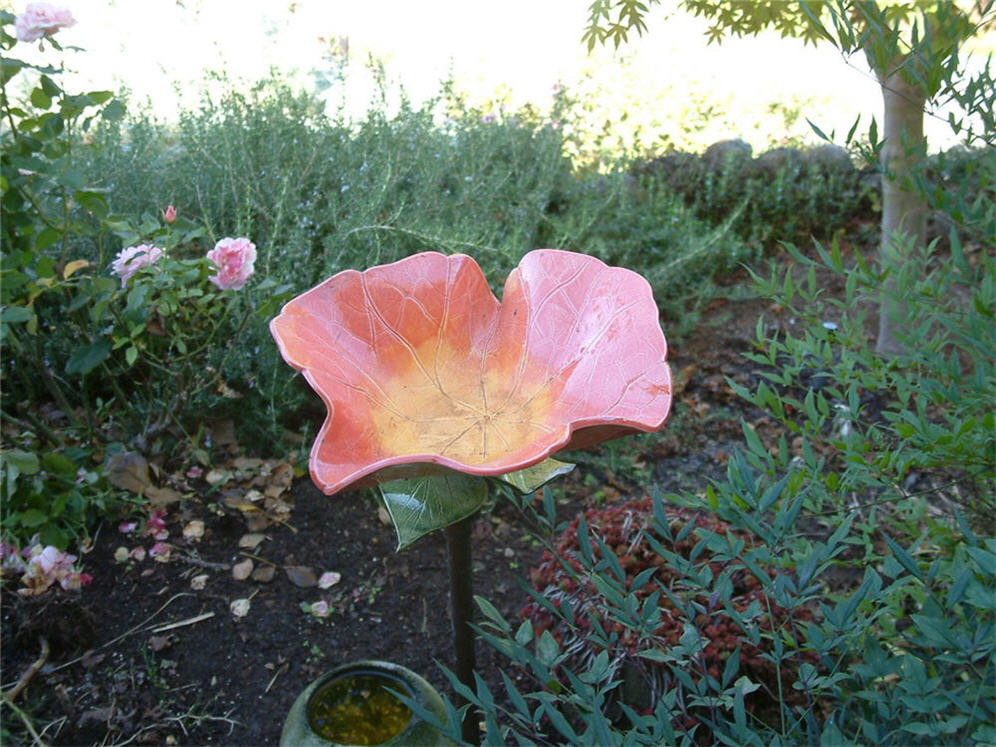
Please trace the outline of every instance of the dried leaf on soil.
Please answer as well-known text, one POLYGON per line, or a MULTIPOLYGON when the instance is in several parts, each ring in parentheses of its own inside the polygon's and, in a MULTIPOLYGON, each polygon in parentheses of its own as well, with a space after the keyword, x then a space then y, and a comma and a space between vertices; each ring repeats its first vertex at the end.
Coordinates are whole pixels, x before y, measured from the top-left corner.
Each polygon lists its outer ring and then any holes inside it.
POLYGON ((145 495, 148 499, 151 505, 160 507, 172 504, 181 500, 183 494, 171 488, 165 487, 148 486, 145 491, 145 495))
POLYGON ((147 459, 137 452, 122 452, 111 455, 107 461, 106 472, 108 481, 116 487, 141 495, 151 484, 147 459))
POLYGON ((287 576, 292 583, 299 587, 306 588, 318 585, 318 579, 313 570, 309 567, 297 566, 289 566, 284 569, 287 576))
POLYGON ((242 536, 239 540, 238 545, 240 548, 254 550, 259 546, 264 539, 266 539, 266 535, 255 533, 249 533, 242 536))
POLYGON ((249 598, 239 598, 230 603, 230 610, 233 616, 238 619, 246 616, 250 610, 251 602, 249 598))
POLYGON ((254 566, 252 559, 246 558, 246 559, 234 565, 232 569, 232 575, 235 580, 244 580, 249 577, 253 570, 254 566))
POLYGON ((251 575, 252 579, 257 582, 268 583, 274 579, 276 567, 272 565, 265 565, 256 569, 251 575))

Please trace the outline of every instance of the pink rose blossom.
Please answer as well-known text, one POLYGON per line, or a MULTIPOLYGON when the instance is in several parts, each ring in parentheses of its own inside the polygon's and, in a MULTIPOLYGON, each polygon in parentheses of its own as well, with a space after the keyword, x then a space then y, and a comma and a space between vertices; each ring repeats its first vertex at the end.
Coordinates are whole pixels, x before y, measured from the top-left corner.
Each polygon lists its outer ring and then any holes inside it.
POLYGON ((61 570, 70 570, 77 557, 63 552, 52 546, 47 546, 43 549, 37 546, 32 551, 32 555, 28 564, 28 572, 32 573, 32 568, 37 568, 42 574, 49 575, 56 573, 61 570))
POLYGON ((151 513, 146 525, 146 533, 159 541, 164 540, 168 537, 168 532, 164 518, 166 512, 162 509, 154 509, 151 513))
POLYGON ((112 264, 112 272, 121 278, 123 288, 128 280, 141 268, 156 263, 164 254, 164 249, 150 245, 143 244, 126 248, 119 252, 112 264))
POLYGON ((164 219, 167 224, 171 224, 175 221, 177 214, 175 207, 171 204, 167 206, 164 212, 164 219))
POLYGON ((256 257, 256 246, 247 238, 224 238, 217 243, 214 249, 207 253, 207 258, 217 266, 219 272, 215 275, 209 276, 209 280, 222 290, 238 290, 242 288, 254 272, 254 264, 256 257))
POLYGON ((61 28, 73 26, 76 22, 69 10, 65 8, 59 8, 45 2, 29 3, 24 12, 16 18, 15 23, 17 38, 21 41, 28 42, 54 35, 61 28))
POLYGON ((18 591, 22 595, 38 595, 46 591, 53 583, 58 582, 64 590, 78 590, 93 579, 87 574, 83 574, 73 568, 76 556, 64 552, 51 545, 43 548, 39 543, 30 548, 27 564, 20 582, 25 586, 18 591))

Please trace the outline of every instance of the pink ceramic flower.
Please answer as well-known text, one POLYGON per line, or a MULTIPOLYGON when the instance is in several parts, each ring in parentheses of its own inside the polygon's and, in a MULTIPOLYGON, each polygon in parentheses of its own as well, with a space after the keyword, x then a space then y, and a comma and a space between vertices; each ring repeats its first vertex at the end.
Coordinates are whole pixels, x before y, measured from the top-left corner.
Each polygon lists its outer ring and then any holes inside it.
POLYGON ((33 41, 45 37, 51 36, 62 28, 74 25, 76 22, 69 9, 57 7, 45 2, 29 3, 23 13, 18 16, 15 21, 15 26, 17 37, 20 41, 33 41))
POLYGON ((112 263, 112 272, 121 278, 122 287, 126 286, 128 280, 143 267, 152 265, 164 255, 164 250, 152 245, 142 244, 137 246, 127 247, 117 254, 115 259, 112 263))
POLYGON ((224 238, 217 243, 214 249, 208 252, 207 257, 217 266, 218 271, 216 275, 209 276, 209 280, 222 290, 238 290, 242 288, 254 272, 254 263, 257 255, 255 245, 247 238, 224 238))
POLYGON ((345 270, 288 303, 269 326, 286 361, 300 371, 325 402, 329 413, 311 451, 310 470, 315 483, 328 495, 348 487, 449 470, 483 476, 497 476, 532 466, 558 451, 588 446, 627 433, 660 429, 669 413, 672 395, 666 344, 649 284, 635 272, 608 266, 594 257, 557 250, 539 250, 527 254, 506 281, 502 303, 492 293, 478 265, 469 257, 428 252, 361 272, 345 270))

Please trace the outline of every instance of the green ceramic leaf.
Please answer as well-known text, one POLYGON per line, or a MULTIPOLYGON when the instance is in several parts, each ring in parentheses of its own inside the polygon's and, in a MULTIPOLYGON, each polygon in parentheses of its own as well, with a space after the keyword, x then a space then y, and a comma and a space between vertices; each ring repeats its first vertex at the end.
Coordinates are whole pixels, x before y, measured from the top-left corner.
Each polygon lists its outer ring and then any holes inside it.
POLYGON ((487 483, 484 478, 460 474, 438 475, 386 482, 378 485, 398 536, 398 550, 403 549, 425 534, 443 528, 469 516, 481 508, 487 498, 487 483))
POLYGON ((498 476, 498 478, 525 494, 532 493, 554 479, 568 473, 574 469, 575 464, 562 462, 552 458, 548 458, 532 466, 498 476))

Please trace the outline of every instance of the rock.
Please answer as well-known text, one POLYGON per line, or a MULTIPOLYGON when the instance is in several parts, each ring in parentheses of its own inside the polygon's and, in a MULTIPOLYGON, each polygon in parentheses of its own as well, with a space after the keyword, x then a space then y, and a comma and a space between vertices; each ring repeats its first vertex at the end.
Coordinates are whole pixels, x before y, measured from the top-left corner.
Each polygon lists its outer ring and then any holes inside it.
POLYGON ((714 171, 718 171, 722 169, 730 162, 734 161, 742 163, 750 162, 752 155, 752 147, 746 142, 740 139, 730 139, 715 142, 707 148, 703 155, 703 160, 707 168, 714 171))
POLYGON ((799 149, 792 147, 779 147, 770 150, 758 156, 754 163, 754 169, 760 175, 772 177, 782 170, 792 166, 799 167, 804 159, 803 153, 799 149))
POLYGON ((842 147, 827 143, 811 149, 806 153, 806 158, 810 165, 826 172, 838 172, 842 174, 849 175, 857 171, 847 151, 842 147))

